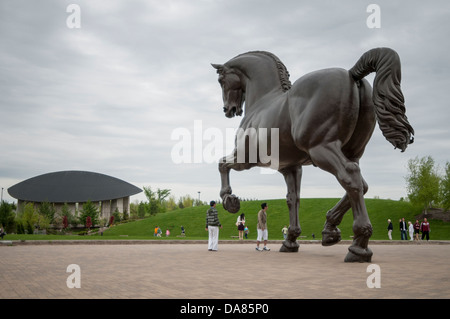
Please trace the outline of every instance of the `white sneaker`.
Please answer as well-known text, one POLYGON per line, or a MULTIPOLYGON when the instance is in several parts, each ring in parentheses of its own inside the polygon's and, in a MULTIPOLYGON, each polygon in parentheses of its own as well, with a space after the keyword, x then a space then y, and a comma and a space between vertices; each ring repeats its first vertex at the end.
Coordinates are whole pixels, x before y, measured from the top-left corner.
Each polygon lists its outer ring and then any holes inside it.
POLYGON ((266 251, 270 251, 270 248, 269 248, 265 246, 264 246, 263 250, 266 251))
POLYGON ((259 247, 254 248, 258 251, 263 251, 263 249, 259 247))

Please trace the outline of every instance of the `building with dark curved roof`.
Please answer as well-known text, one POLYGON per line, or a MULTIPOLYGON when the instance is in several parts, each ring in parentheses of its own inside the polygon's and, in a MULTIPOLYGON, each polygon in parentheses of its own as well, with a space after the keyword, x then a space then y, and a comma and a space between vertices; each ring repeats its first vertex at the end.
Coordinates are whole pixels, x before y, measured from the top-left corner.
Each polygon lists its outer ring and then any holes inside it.
POLYGON ((61 171, 41 175, 28 179, 8 188, 8 193, 18 200, 18 210, 26 203, 31 202, 37 204, 45 202, 52 203, 58 211, 64 204, 68 204, 72 212, 76 211, 79 205, 90 201, 97 205, 102 217, 108 218, 117 209, 120 213, 129 212, 130 200, 130 196, 140 193, 141 189, 131 184, 117 178, 98 173, 83 171, 61 171))

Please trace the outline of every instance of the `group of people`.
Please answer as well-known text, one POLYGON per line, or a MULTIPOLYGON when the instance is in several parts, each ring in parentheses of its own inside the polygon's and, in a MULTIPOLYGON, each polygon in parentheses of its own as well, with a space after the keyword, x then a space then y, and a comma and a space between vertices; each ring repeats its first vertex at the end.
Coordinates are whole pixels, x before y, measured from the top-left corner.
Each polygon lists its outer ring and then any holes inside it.
MULTIPOLYGON (((421 239, 423 240, 425 239, 428 241, 430 237, 429 236, 431 230, 430 225, 426 218, 420 223, 418 219, 413 225, 409 220, 407 224, 405 219, 403 218, 399 220, 399 228, 401 236, 401 240, 408 240, 408 233, 409 235, 409 240, 414 241, 412 240, 418 241, 421 233, 422 233, 421 239)), ((392 233, 394 228, 391 220, 388 218, 388 228, 387 226, 388 234, 388 238, 392 241, 392 233)))
MULTIPOLYGON (((154 236, 157 237, 161 237, 162 235, 162 231, 160 227, 158 226, 156 226, 154 230, 154 236)), ((169 237, 170 236, 170 232, 169 229, 166 229, 166 237, 169 237)))
MULTIPOLYGON (((162 237, 162 231, 160 227, 159 226, 155 226, 154 231, 154 236, 157 237, 162 237)), ((181 227, 181 235, 182 237, 185 236, 185 229, 182 225, 181 227)), ((165 237, 169 237, 170 235, 171 234, 169 229, 166 229, 165 235, 167 236, 165 237)))
MULTIPOLYGON (((209 232, 208 245, 208 251, 218 251, 218 246, 219 228, 223 228, 221 224, 218 217, 218 212, 216 208, 216 204, 215 200, 210 202, 210 207, 207 212, 206 217, 206 225, 205 230, 209 232)), ((261 209, 258 213, 257 232, 257 245, 255 249, 258 251, 268 251, 271 249, 267 247, 268 234, 267 223, 267 211, 268 207, 267 203, 261 204, 261 209), (259 247, 262 242, 263 244, 263 248, 259 247)), ((237 218, 236 225, 238 228, 239 235, 239 239, 242 240, 244 236, 247 238, 248 232, 248 228, 245 224, 245 216, 246 215, 242 214, 237 218)))

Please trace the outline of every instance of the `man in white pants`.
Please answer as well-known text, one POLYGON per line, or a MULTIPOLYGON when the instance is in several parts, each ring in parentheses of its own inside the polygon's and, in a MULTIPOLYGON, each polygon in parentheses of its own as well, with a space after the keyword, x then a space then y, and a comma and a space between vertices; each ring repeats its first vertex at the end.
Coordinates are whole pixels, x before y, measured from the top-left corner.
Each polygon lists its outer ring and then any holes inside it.
POLYGON ((218 212, 215 207, 216 207, 216 203, 213 201, 210 202, 210 207, 207 212, 206 221, 206 225, 205 229, 209 232, 208 249, 210 251, 217 251, 218 249, 219 227, 222 228, 222 226, 218 218, 218 212))
POLYGON ((267 251, 271 250, 267 247, 268 234, 267 225, 267 211, 268 207, 266 203, 264 203, 260 205, 262 209, 258 212, 257 234, 257 245, 256 250, 259 251, 263 251, 263 250, 267 251), (261 241, 264 241, 264 247, 262 250, 259 246, 261 241))

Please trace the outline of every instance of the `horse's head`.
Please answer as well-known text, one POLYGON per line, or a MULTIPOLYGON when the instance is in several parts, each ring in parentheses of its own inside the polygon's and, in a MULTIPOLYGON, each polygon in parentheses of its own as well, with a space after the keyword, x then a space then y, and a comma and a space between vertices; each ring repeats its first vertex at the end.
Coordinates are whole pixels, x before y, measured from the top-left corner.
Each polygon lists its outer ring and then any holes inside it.
POLYGON ((243 109, 243 105, 245 98, 244 92, 240 77, 237 72, 233 69, 224 65, 212 64, 212 66, 216 69, 219 76, 218 80, 221 86, 224 105, 223 109, 226 117, 231 118, 238 114, 238 116, 242 115, 243 109))

